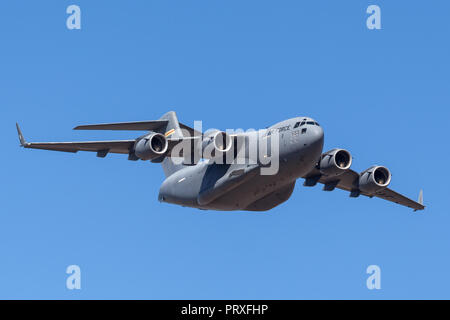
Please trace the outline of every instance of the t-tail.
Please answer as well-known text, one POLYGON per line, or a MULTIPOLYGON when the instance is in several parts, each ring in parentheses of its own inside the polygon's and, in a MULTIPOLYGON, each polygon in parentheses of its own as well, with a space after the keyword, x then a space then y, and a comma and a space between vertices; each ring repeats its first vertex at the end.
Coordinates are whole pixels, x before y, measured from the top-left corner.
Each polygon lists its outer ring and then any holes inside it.
MULTIPOLYGON (((183 134, 176 113, 173 111, 169 111, 162 116, 159 120, 166 120, 167 124, 165 128, 162 133, 164 134, 166 138, 176 139, 179 138, 183 138, 183 134)), ((171 157, 163 157, 161 164, 165 175, 167 177, 179 170, 186 166, 182 164, 175 164, 174 160, 180 160, 175 158, 173 161, 171 157)))

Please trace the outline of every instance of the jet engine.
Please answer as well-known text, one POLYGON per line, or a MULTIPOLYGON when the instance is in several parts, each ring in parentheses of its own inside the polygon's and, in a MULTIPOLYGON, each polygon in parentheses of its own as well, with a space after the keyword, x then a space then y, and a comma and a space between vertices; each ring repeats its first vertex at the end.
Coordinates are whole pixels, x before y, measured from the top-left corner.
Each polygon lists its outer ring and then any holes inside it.
POLYGON ((385 167, 381 166, 374 166, 366 170, 361 173, 359 179, 359 189, 363 192, 369 194, 373 194, 385 188, 390 184, 391 178, 391 174, 389 170, 385 167))
POLYGON ((213 131, 205 136, 202 142, 202 153, 204 158, 215 159, 221 158, 227 154, 227 152, 231 150, 233 143, 232 137, 225 132, 216 130, 217 131, 213 131))
POLYGON ((135 143, 134 152, 136 156, 142 160, 151 160, 165 154, 168 148, 168 144, 167 140, 165 136, 159 133, 152 133, 140 139, 135 143))
POLYGON ((319 169, 322 174, 326 176, 335 176, 339 175, 343 173, 348 169, 349 169, 352 163, 352 157, 350 153, 346 150, 342 149, 334 149, 327 152, 322 155, 319 164, 319 169))

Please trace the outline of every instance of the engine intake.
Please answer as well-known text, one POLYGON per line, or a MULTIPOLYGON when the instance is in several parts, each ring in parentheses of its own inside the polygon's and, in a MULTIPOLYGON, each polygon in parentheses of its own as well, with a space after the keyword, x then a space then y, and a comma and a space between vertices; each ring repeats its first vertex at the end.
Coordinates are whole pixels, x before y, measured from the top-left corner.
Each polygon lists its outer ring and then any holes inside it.
POLYGON ((359 189, 363 192, 369 194, 373 194, 385 188, 390 184, 391 178, 391 174, 389 170, 385 167, 381 166, 374 166, 364 171, 360 174, 359 183, 359 189))
POLYGON ((350 153, 346 150, 342 149, 333 149, 323 154, 319 163, 319 169, 322 174, 328 176, 335 176, 339 175, 343 173, 348 169, 349 169, 352 163, 352 157, 350 153))
POLYGON ((136 156, 142 160, 151 160, 165 154, 168 148, 168 144, 167 140, 165 136, 159 133, 153 133, 137 141, 135 144, 134 152, 136 156))
POLYGON ((221 131, 213 131, 206 136, 203 140, 202 145, 202 153, 204 158, 215 159, 220 158, 224 156, 231 150, 233 143, 232 137, 225 132, 221 131))

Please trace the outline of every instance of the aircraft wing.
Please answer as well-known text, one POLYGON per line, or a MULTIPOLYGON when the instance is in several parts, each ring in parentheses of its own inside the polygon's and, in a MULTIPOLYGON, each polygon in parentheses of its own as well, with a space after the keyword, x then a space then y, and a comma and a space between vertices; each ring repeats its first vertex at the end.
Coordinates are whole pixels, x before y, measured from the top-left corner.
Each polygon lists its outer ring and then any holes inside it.
POLYGON ((202 132, 198 131, 193 128, 186 125, 180 122, 179 121, 179 125, 182 130, 186 130, 188 132, 188 136, 193 137, 197 137, 202 135, 202 132))
MULTIPOLYGON (((137 139, 129 140, 92 141, 70 142, 27 142, 24 138, 20 128, 18 124, 16 124, 18 134, 21 146, 25 148, 58 151, 75 153, 79 151, 86 151, 97 152, 97 157, 105 157, 108 153, 127 154, 129 155, 129 160, 135 160, 139 159, 132 155, 132 152, 137 139)), ((168 139, 168 153, 160 158, 153 161, 162 161, 164 157, 171 157, 174 146, 181 142, 189 143, 193 151, 195 146, 194 141, 196 141, 202 136, 194 136, 196 137, 191 137, 168 139)), ((126 123, 122 126, 113 126, 116 124, 111 124, 99 125, 99 127, 94 127, 97 125, 92 125, 92 129, 88 124, 89 130, 99 130, 105 126, 109 128, 104 130, 138 130, 136 127, 143 128, 143 122, 134 128, 134 124, 126 123)), ((163 121, 145 122, 148 129, 148 123, 159 125, 159 122, 165 122, 163 121)), ((198 133, 193 128, 192 132, 198 133)))
POLYGON ((32 143, 26 142, 21 131, 17 123, 16 125, 17 129, 21 146, 25 148, 50 150, 75 153, 79 151, 86 151, 97 152, 97 156, 102 157, 106 156, 106 154, 110 153, 129 154, 134 145, 136 140, 124 140, 102 141, 76 142, 42 142, 32 143))
POLYGON ((396 203, 417 210, 422 210, 426 207, 423 204, 422 191, 417 202, 402 195, 388 188, 383 189, 373 194, 367 194, 360 191, 358 187, 359 175, 358 173, 350 169, 346 170, 343 174, 333 177, 328 177, 321 174, 319 170, 315 168, 303 178, 305 178, 304 186, 314 186, 318 182, 324 184, 323 191, 331 191, 337 188, 344 190, 349 191, 351 197, 357 197, 361 194, 370 197, 376 197, 396 203))
POLYGON ((57 151, 70 152, 75 153, 79 151, 85 151, 113 153, 128 154, 130 149, 134 146, 135 140, 116 140, 114 141, 100 141, 78 142, 55 142, 33 143, 26 143, 22 146, 25 148, 40 149, 57 151))

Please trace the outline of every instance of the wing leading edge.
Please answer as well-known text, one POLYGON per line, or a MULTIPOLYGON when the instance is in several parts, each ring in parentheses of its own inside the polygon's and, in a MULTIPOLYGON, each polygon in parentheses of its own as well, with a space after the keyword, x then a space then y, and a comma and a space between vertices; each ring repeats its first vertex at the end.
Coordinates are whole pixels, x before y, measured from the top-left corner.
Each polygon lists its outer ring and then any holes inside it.
POLYGON ((304 186, 314 186, 318 182, 324 184, 323 191, 331 191, 337 188, 344 190, 349 191, 351 197, 357 197, 361 194, 370 197, 377 197, 386 200, 417 210, 422 210, 426 207, 423 204, 423 192, 421 191, 419 195, 419 199, 417 202, 402 195, 388 188, 383 189, 373 194, 367 194, 360 191, 358 187, 359 175, 358 173, 350 169, 346 170, 343 174, 335 177, 328 177, 321 174, 319 170, 315 168, 308 175, 304 177, 305 179, 304 186))
POLYGON ((26 141, 24 137, 18 124, 15 125, 17 129, 21 146, 25 148, 49 150, 75 153, 79 151, 86 151, 97 152, 98 157, 104 157, 108 153, 129 154, 133 147, 136 140, 123 140, 101 141, 75 142, 44 142, 30 143, 26 141))
MULTIPOLYGON (((129 160, 137 160, 137 158, 133 157, 133 149, 137 139, 129 140, 120 140, 98 141, 63 142, 35 142, 31 143, 26 141, 18 124, 16 123, 17 132, 19 137, 20 145, 25 148, 46 150, 66 152, 75 153, 79 151, 84 151, 97 152, 97 157, 105 157, 108 153, 127 154, 130 156, 129 160)), ((168 148, 168 152, 165 156, 172 157, 171 151, 174 146, 183 141, 189 142, 193 147, 195 142, 200 136, 196 136, 194 137, 188 137, 180 139, 168 139, 169 146, 168 148)), ((137 129, 131 129, 128 127, 129 123, 125 123, 128 125, 120 128, 116 127, 113 129, 96 128, 91 130, 137 130, 138 126, 133 127, 137 129)), ((199 133, 193 129, 192 132, 199 133)), ((159 121, 163 123, 167 121, 159 121)), ((139 125, 142 130, 143 127, 139 125)))

